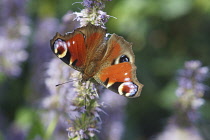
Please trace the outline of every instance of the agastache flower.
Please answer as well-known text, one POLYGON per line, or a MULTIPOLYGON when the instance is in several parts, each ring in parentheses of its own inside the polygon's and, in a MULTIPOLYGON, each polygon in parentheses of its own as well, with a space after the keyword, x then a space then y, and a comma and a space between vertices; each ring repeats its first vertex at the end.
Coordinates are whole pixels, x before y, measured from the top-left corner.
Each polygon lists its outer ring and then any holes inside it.
POLYGON ((204 104, 204 99, 202 98, 204 93, 206 89, 206 87, 203 83, 205 79, 209 77, 209 71, 208 67, 202 67, 202 63, 200 61, 196 60, 191 60, 193 61, 189 61, 185 62, 184 68, 180 70, 179 69, 178 82, 178 87, 176 91, 176 94, 178 98, 175 105, 175 113, 169 120, 167 126, 163 132, 157 137, 157 140, 166 140, 170 139, 174 140, 181 139, 190 140, 194 139, 197 140, 201 140, 203 139, 200 134, 196 127, 194 127, 194 121, 196 121, 198 117, 198 113, 197 111, 200 106, 204 104))
POLYGON ((194 110, 200 107, 204 102, 204 101, 202 98, 206 88, 207 87, 203 84, 204 80, 210 75, 208 73, 209 71, 208 67, 204 67, 200 66, 202 65, 200 61, 196 60, 192 60, 194 61, 187 61, 185 64, 185 68, 179 71, 178 84, 179 86, 176 92, 176 94, 179 98, 180 100, 180 104, 183 109, 190 109, 194 110))
POLYGON ((84 0, 82 3, 85 8, 86 9, 81 10, 81 12, 75 12, 73 13, 77 15, 76 20, 80 21, 80 25, 83 26, 88 24, 89 23, 93 23, 91 24, 97 25, 104 26, 106 22, 107 22, 110 17, 110 16, 105 13, 107 12, 103 12, 102 9, 105 8, 105 2, 108 1, 112 1, 110 0, 84 0))
POLYGON ((95 8, 97 8, 97 10, 102 9, 106 8, 105 7, 105 2, 108 1, 112 1, 110 0, 84 0, 82 4, 84 4, 82 5, 90 9, 95 8))
POLYGON ((20 0, 21 1, 17 3, 14 1, 9 1, 3 0, 0 4, 0 23, 1 21, 0 30, 0 39, 1 43, 0 48, 0 74, 6 75, 9 76, 19 76, 22 70, 21 67, 21 63, 25 61, 28 57, 28 54, 25 49, 27 47, 28 43, 28 37, 31 31, 29 25, 29 20, 27 16, 25 14, 24 8, 23 8, 25 3, 24 2, 20 0))
POLYGON ((184 128, 172 123, 173 124, 169 124, 165 129, 155 140, 203 140, 203 139, 199 133, 199 132, 196 128, 192 126, 190 127, 184 128))
MULTIPOLYGON (((72 100, 71 104, 73 107, 71 111, 71 112, 69 112, 70 119, 69 123, 70 127, 67 129, 68 133, 69 138, 73 138, 77 137, 79 139, 83 139, 83 138, 87 139, 87 138, 95 136, 96 131, 97 132, 100 132, 101 123, 102 123, 99 113, 104 111, 101 109, 101 105, 97 102, 98 98, 99 97, 94 84, 88 81, 88 82, 82 84, 77 82, 74 82, 74 86, 76 93, 77 91, 76 97, 72 100), (72 111, 80 113, 79 114, 77 117, 73 116, 72 115, 72 111)), ((81 76, 80 74, 77 76, 81 76)))
POLYGON ((81 78, 81 73, 78 72, 70 68, 64 64, 56 58, 51 61, 49 68, 47 72, 48 77, 46 80, 46 85, 49 87, 51 96, 46 97, 43 102, 43 107, 48 110, 54 110, 55 114, 57 112, 61 118, 59 122, 62 121, 68 122, 69 127, 67 129, 69 138, 76 138, 80 139, 87 138, 95 136, 95 132, 100 132, 99 130, 101 126, 101 119, 98 112, 103 112, 100 106, 101 106, 97 101, 98 95, 94 84, 89 82, 87 83, 80 83, 79 81, 81 78), (55 87, 58 82, 62 83, 64 81, 68 81, 71 76, 71 80, 75 80, 78 82, 72 82, 69 84, 65 84, 55 87))

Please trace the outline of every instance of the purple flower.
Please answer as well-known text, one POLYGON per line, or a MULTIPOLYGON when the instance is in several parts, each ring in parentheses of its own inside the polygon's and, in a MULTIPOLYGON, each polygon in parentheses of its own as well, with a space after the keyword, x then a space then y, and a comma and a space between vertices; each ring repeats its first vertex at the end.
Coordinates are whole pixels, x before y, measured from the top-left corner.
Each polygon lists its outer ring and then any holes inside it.
POLYGON ((42 94, 45 93, 45 96, 47 92, 48 94, 48 90, 45 85, 45 80, 46 74, 45 72, 47 67, 46 64, 48 64, 51 59, 52 61, 52 55, 53 55, 49 48, 49 41, 54 33, 56 28, 58 28, 60 24, 59 25, 59 20, 55 18, 41 18, 43 19, 39 19, 34 28, 34 30, 32 42, 30 50, 30 61, 29 66, 32 74, 30 77, 30 82, 32 90, 36 93, 42 94))
POLYGON ((158 140, 170 140, 168 139, 173 140, 203 140, 203 139, 199 133, 199 132, 196 128, 192 126, 185 128, 179 126, 173 123, 171 125, 170 123, 160 135, 159 133, 159 136, 155 139, 158 140))
POLYGON ((101 115, 103 122, 106 122, 102 124, 102 129, 100 134, 99 135, 99 139, 103 140, 112 139, 117 140, 121 140, 125 130, 124 122, 126 117, 125 108, 125 107, 127 104, 127 98, 118 95, 114 93, 107 89, 103 90, 101 90, 102 94, 100 94, 100 95, 101 102, 105 103, 103 104, 105 113, 101 115))
POLYGON ((194 61, 189 61, 185 62, 185 64, 184 69, 179 70, 178 83, 178 87, 176 91, 176 95, 178 96, 177 106, 177 110, 179 110, 180 111, 182 115, 178 114, 176 115, 180 116, 177 118, 187 117, 189 121, 190 122, 196 120, 197 116, 196 110, 202 105, 204 104, 204 99, 202 98, 204 93, 206 89, 206 87, 203 83, 205 79, 209 76, 209 69, 206 67, 202 67, 202 66, 201 62, 197 60, 192 60, 194 61))
POLYGON ((197 60, 192 60, 194 61, 187 61, 185 64, 185 68, 179 71, 178 83, 179 87, 176 92, 178 96, 184 95, 186 91, 190 91, 194 92, 195 96, 199 96, 203 94, 205 89, 205 85, 203 83, 204 80, 209 76, 208 71, 209 71, 208 67, 201 67, 201 62, 197 60))
POLYGON ((83 4, 83 6, 90 9, 91 7, 91 9, 94 8, 101 9, 105 8, 105 2, 108 1, 112 1, 110 0, 84 0, 82 4, 83 4))
POLYGON ((92 0, 84 0, 83 2, 83 6, 88 8, 92 8, 93 7, 94 1, 92 0))
POLYGON ((80 11, 82 12, 74 12, 74 13, 76 16, 75 20, 80 21, 80 25, 83 26, 87 25, 89 22, 95 25, 97 25, 104 26, 104 25, 108 20, 111 17, 105 13, 107 12, 104 12, 100 9, 103 9, 105 6, 105 2, 108 0, 84 0, 82 4, 86 8, 80 11))
POLYGON ((28 44, 28 37, 31 31, 29 25, 29 20, 27 16, 25 16, 24 6, 24 2, 20 0, 20 2, 14 1, 9 1, 3 0, 0 4, 0 23, 1 21, 0 30, 0 39, 1 43, 0 48, 0 71, 3 75, 12 76, 19 76, 22 70, 21 67, 21 63, 23 62, 28 58, 28 54, 25 50, 28 44))

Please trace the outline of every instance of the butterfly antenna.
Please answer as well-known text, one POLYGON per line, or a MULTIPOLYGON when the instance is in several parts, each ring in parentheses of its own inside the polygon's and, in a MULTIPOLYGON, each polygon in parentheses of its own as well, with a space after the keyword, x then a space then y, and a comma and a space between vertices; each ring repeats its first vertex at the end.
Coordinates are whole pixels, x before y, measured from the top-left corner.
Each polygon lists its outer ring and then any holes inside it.
POLYGON ((78 79, 73 80, 73 79, 70 80, 65 82, 55 85, 57 87, 64 84, 71 82, 78 81, 78 79))

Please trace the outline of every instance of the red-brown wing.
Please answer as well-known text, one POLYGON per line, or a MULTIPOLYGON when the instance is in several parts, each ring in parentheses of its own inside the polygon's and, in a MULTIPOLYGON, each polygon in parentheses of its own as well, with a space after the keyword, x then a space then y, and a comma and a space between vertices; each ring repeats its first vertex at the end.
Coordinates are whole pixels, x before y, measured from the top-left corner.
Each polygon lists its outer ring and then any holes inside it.
POLYGON ((55 36, 50 42, 52 51, 64 62, 69 65, 75 69, 80 71, 83 72, 86 66, 86 62, 87 62, 92 52, 103 43, 104 37, 106 33, 105 29, 101 28, 101 27, 88 24, 89 25, 79 28, 78 28, 74 31, 70 33, 67 33, 63 36, 58 33, 55 36))
POLYGON ((136 77, 136 68, 134 64, 135 58, 131 47, 132 45, 126 41, 121 37, 116 35, 117 34, 113 34, 108 41, 107 46, 107 51, 101 63, 101 68, 99 72, 94 76, 94 79, 106 87, 121 95, 123 95, 127 97, 137 97, 139 96, 143 86, 144 85, 140 84, 136 77))

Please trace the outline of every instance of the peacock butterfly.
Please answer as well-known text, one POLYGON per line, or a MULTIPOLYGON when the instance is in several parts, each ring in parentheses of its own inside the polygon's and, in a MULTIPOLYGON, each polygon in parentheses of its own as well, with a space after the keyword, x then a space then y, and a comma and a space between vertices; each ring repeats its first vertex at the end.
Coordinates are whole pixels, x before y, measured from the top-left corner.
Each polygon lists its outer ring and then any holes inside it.
POLYGON ((72 32, 68 32, 63 36, 57 33, 52 40, 50 40, 51 49, 57 56, 59 58, 64 62, 82 73, 82 80, 85 81, 89 80, 93 78, 100 84, 109 89, 121 95, 132 98, 140 96, 143 85, 137 80, 136 75, 136 67, 134 64, 135 59, 131 43, 127 42, 124 38, 113 33, 109 39, 106 38, 106 31, 104 28, 90 24, 83 27, 78 28, 72 32))

